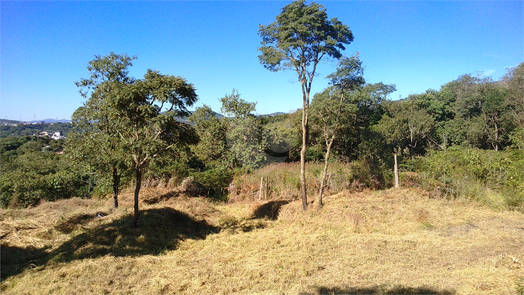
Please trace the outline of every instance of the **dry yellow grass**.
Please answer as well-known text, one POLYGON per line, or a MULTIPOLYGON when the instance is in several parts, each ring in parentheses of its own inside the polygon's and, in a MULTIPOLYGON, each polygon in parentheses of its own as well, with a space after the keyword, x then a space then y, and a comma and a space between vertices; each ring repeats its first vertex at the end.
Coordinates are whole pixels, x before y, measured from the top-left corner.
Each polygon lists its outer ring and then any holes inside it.
POLYGON ((6 265, 2 251, 2 269, 7 266, 12 274, 4 279, 1 286, 3 294, 227 294, 339 294, 352 293, 395 294, 519 294, 524 285, 524 215, 518 212, 498 211, 470 202, 430 199, 422 192, 414 190, 393 190, 356 193, 345 192, 325 198, 325 207, 320 211, 313 207, 306 213, 302 213, 300 201, 249 202, 230 204, 216 204, 197 198, 171 198, 152 205, 142 204, 141 229, 136 232, 128 228, 131 199, 130 195, 123 195, 122 208, 102 218, 92 217, 99 212, 109 213, 110 203, 88 200, 70 200, 51 203, 32 209, 2 211, 2 249, 11 247, 34 257, 31 261, 17 264, 21 269, 13 269, 13 265, 6 265))

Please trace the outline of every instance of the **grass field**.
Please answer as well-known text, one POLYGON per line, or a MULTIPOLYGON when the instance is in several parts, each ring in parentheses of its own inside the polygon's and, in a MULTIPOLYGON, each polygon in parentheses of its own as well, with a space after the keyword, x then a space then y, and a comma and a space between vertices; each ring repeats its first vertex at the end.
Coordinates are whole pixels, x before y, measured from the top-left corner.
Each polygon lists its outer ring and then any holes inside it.
POLYGON ((234 203, 213 203, 200 198, 170 197, 168 190, 146 189, 140 198, 146 201, 153 197, 161 201, 155 204, 141 203, 142 213, 138 229, 131 229, 132 194, 122 194, 120 209, 110 211, 111 203, 101 200, 68 199, 23 210, 2 210, 0 223, 2 254, 2 294, 225 294, 233 293, 254 294, 524 294, 524 214, 510 211, 497 211, 473 202, 430 198, 427 193, 414 189, 403 189, 356 193, 342 192, 325 198, 325 206, 319 211, 314 205, 304 214, 301 209, 301 202, 296 200, 245 201, 234 203))

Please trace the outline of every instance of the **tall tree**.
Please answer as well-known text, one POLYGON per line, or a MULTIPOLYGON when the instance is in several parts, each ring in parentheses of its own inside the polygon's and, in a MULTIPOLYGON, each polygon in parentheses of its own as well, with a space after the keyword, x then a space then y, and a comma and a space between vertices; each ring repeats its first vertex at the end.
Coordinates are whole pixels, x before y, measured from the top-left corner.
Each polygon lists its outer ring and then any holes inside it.
POLYGON ((308 115, 311 87, 319 62, 326 56, 338 59, 342 56, 340 51, 345 49, 345 44, 350 44, 353 40, 353 35, 350 29, 344 25, 336 18, 329 20, 325 8, 321 5, 314 3, 306 4, 304 0, 297 0, 283 7, 281 13, 276 17, 276 21, 266 26, 260 25, 259 34, 262 38, 259 59, 266 69, 273 71, 289 69, 296 71, 302 90, 303 99, 302 116, 302 148, 300 153, 301 163, 301 189, 303 210, 307 210, 307 198, 305 172, 305 158, 309 132, 308 115))
POLYGON ((363 68, 357 52, 355 56, 340 59, 338 68, 336 72, 328 76, 331 80, 332 86, 328 88, 322 93, 315 96, 311 106, 312 112, 312 121, 317 123, 320 128, 324 138, 326 149, 324 168, 322 173, 318 198, 318 208, 322 208, 322 201, 331 150, 333 144, 343 124, 352 124, 355 120, 354 118, 357 112, 357 106, 350 98, 352 92, 363 85, 365 81, 363 77, 363 68))

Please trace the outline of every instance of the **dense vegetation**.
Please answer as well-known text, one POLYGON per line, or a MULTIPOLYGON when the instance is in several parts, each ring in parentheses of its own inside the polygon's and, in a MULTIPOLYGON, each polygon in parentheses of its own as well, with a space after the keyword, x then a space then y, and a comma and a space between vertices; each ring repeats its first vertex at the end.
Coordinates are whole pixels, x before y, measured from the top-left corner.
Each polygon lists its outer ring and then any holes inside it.
MULTIPOLYGON (((401 175, 405 184, 415 184, 427 189, 442 197, 465 197, 479 200, 498 208, 523 208, 523 172, 523 104, 518 102, 523 92, 524 63, 512 69, 499 81, 465 75, 442 86, 439 91, 432 90, 397 101, 388 100, 387 96, 394 86, 368 83, 345 94, 348 98, 345 119, 337 130, 340 135, 333 140, 331 161, 351 164, 352 172, 346 175, 346 187, 357 181, 353 187, 385 188, 392 185, 392 154, 397 153, 403 161, 400 172, 414 172, 401 175)), ((194 188, 193 193, 223 200, 227 197, 230 184, 242 175, 273 162, 291 162, 299 160, 300 143, 300 112, 270 116, 253 116, 257 104, 245 101, 235 89, 222 98, 223 106, 221 111, 229 117, 219 116, 207 106, 196 109, 188 119, 200 141, 186 150, 180 150, 176 157, 168 156, 154 159, 145 174, 146 179, 156 183, 169 183, 174 187, 190 176, 194 188)), ((27 136, 2 138, 1 199, 3 207, 36 205, 40 200, 53 200, 75 196, 103 195, 112 191, 111 175, 101 174, 88 164, 72 161, 71 154, 57 154, 62 150, 64 142, 44 138, 27 136)), ((337 91, 331 88, 315 95, 312 104, 311 136, 305 159, 310 162, 323 161, 326 149, 325 124, 314 112, 324 103, 339 98, 337 91)), ((130 174, 123 173, 119 188, 127 186, 131 182, 130 174)), ((321 175, 317 174, 309 183, 315 183, 321 175)), ((253 184, 254 195, 259 187, 253 184)), ((312 196, 315 190, 308 190, 312 196)))
POLYGON ((15 206, 30 206, 38 204, 42 200, 53 201, 58 199, 74 197, 89 197, 93 192, 95 183, 92 174, 80 169, 67 157, 61 156, 64 141, 40 137, 28 137, 12 137, 0 139, 1 165, 0 187, 2 207, 15 206))

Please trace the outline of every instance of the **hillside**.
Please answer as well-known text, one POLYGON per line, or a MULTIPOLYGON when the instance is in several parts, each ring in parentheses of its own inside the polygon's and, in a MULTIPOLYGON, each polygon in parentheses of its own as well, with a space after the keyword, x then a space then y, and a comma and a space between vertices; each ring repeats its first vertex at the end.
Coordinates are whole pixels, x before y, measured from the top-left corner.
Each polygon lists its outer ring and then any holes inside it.
POLYGON ((380 294, 515 294, 524 290, 524 215, 518 212, 496 211, 471 202, 429 198, 425 192, 407 189, 355 193, 345 192, 325 197, 325 207, 319 211, 313 208, 303 214, 299 201, 278 200, 227 204, 210 202, 200 198, 172 197, 173 193, 163 189, 145 189, 142 196, 140 229, 131 230, 132 194, 123 194, 119 210, 110 213, 110 203, 103 200, 72 199, 49 203, 25 210, 2 210, 0 225, 2 250, 2 280, 1 289, 3 294, 101 294, 212 294, 241 293, 274 294, 278 293, 297 294, 371 293, 380 294))

